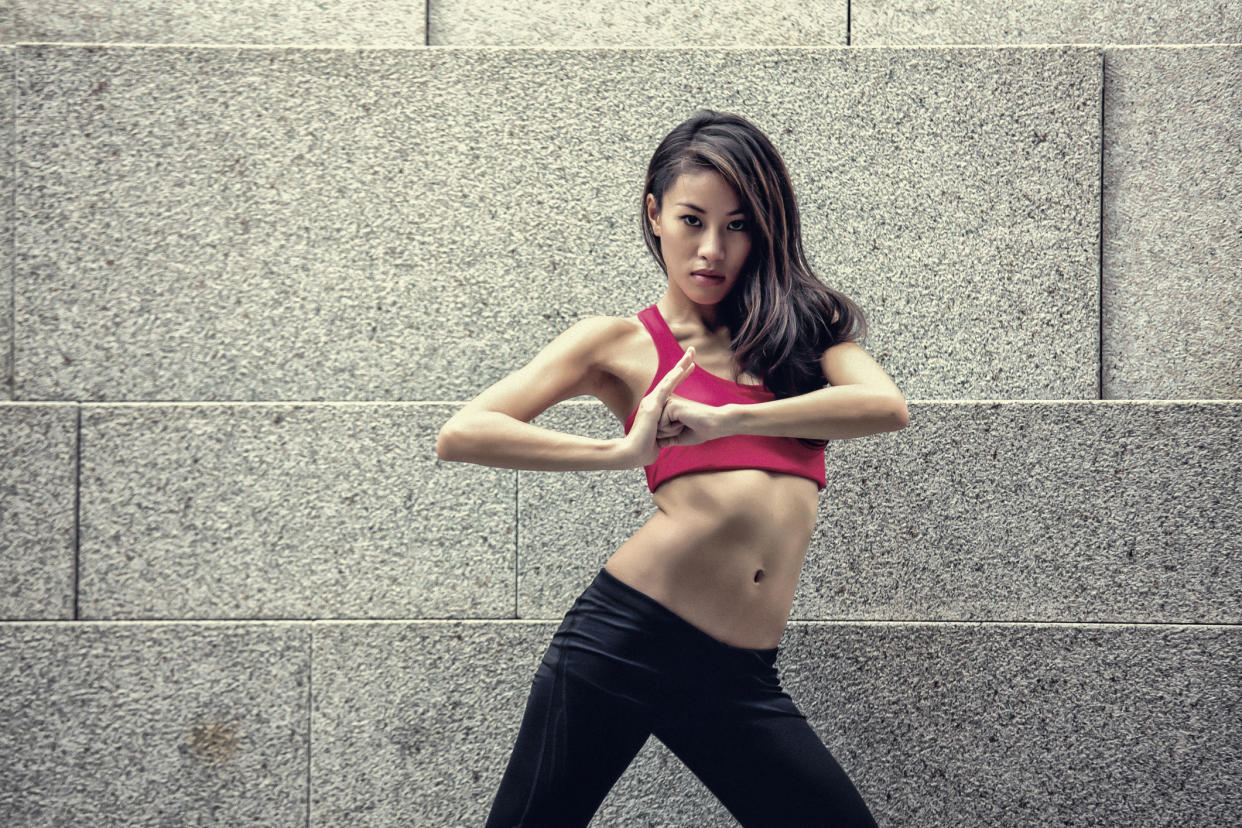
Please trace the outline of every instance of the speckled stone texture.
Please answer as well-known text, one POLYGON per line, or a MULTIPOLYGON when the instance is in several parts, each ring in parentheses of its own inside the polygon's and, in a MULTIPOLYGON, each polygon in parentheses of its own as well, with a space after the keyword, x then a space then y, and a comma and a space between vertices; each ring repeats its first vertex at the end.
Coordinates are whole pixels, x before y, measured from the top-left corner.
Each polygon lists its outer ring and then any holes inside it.
POLYGON ((42 404, 0 403, 0 528, 0 620, 74 618, 75 536, 76 531, 75 496, 77 468, 77 406, 72 404, 42 404))
POLYGON ((418 47, 426 44, 426 3, 421 0, 352 0, 338 3, 301 0, 202 0, 192 3, 172 4, 158 0, 11 0, 14 39, 18 41, 60 41, 102 43, 203 44, 271 44, 299 47, 317 45, 375 47, 418 47))
POLYGON ((86 405, 82 428, 80 611, 87 619, 198 618, 309 618, 512 617, 514 612, 514 471, 438 461, 434 453, 436 434, 454 406, 421 404, 257 405, 86 405))
MULTIPOLYGON (((1242 410, 1236 402, 1147 402, 1239 397, 1241 49, 1029 45, 1242 42, 1242 6, 1223 0, 1184 3, 852 3, 852 48, 844 44, 846 4, 760 0, 750 5, 366 3, 114 4, 0 0, 0 44, 0 74, 0 298, 0 402, 0 434, 0 770, 0 825, 481 825, 514 739, 534 670, 562 614, 611 553, 654 511, 642 472, 521 473, 436 460, 434 434, 452 412, 586 314, 630 315, 659 298, 665 282, 638 235, 642 174, 658 139, 700 105, 744 113, 775 139, 795 179, 809 258, 825 281, 859 301, 873 326, 867 347, 912 401, 910 429, 829 445, 829 484, 779 662, 785 685, 885 825, 1231 825, 1242 811, 1242 572, 1242 410)), ((603 804, 594 825, 731 825, 733 820, 679 761, 652 739, 603 804)), ((536 422, 579 433, 622 434, 602 405, 571 401, 536 422)))
POLYGON ((314 636, 314 676, 311 724, 314 741, 310 786, 312 826, 482 825, 516 735, 532 677, 556 626, 549 624, 424 622, 420 623, 339 623, 316 625, 314 636))
MULTIPOLYGON (((553 623, 442 623, 326 624, 315 626, 312 789, 312 826, 361 825, 482 826, 514 744, 534 674, 557 626, 553 623)), ((651 824, 697 826, 735 824, 725 809, 669 750, 651 738, 602 804, 592 825, 597 828, 651 824)))
POLYGON ((23 46, 18 51, 17 295, 16 398, 102 400, 467 399, 526 360, 573 321, 590 314, 630 315, 659 298, 666 282, 639 237, 641 177, 658 140, 699 105, 744 112, 773 137, 786 158, 801 199, 808 253, 824 280, 860 301, 874 324, 868 346, 910 398, 1094 398, 1097 394, 1100 51, 1093 49, 441 49, 384 51, 23 46))
POLYGON ((821 510, 792 613, 795 618, 953 619, 1212 623, 1242 622, 1242 509, 1242 408, 1232 403, 1015 402, 954 404, 912 403, 910 427, 899 432, 828 444, 828 488, 821 493, 821 510))
POLYGON ((1116 826, 1231 825, 1242 810, 1242 698, 1237 677, 1242 641, 1238 627, 1106 625, 906 624, 793 624, 786 633, 780 662, 784 685, 859 788, 882 826, 1116 826))
MULTIPOLYGON (((1241 805, 1242 735, 1236 668, 1242 645, 1237 628, 1091 625, 863 624, 792 624, 786 634, 779 663, 786 688, 865 797, 883 826, 1020 825, 1032 824, 1107 825, 1225 824, 1241 805)), ((315 628, 311 825, 477 825, 483 822, 511 749, 535 669, 556 627, 552 623, 324 624, 315 628)), ((656 740, 650 740, 604 802, 593 825, 727 825, 733 822, 697 780, 656 740)))
POLYGON ((850 7, 851 44, 856 45, 1070 43, 1144 44, 1159 43, 1233 43, 1242 40, 1242 6, 1234 0, 1193 0, 1171 4, 1162 0, 852 0, 850 7))
MULTIPOLYGON (((609 556, 651 516, 655 509, 642 468, 620 471, 558 472, 518 471, 518 618, 559 618, 568 610, 574 598, 591 582, 609 556)), ((571 402, 555 406, 533 420, 534 425, 605 440, 624 436, 623 426, 603 404, 571 402)))
MULTIPOLYGON (((839 618, 1238 623, 1242 620, 1242 570, 1228 563, 1242 555, 1242 410, 1230 403, 1010 402, 951 403, 911 402, 911 426, 903 431, 829 443, 827 451, 828 486, 820 495, 820 511, 791 616, 803 619, 839 618)), ((607 559, 653 512, 643 476, 620 472, 558 473, 519 472, 519 618, 559 618, 607 559)), ((620 436, 621 428, 601 404, 545 413, 548 427, 599 437, 620 436)))
MULTIPOLYGON (((1104 398, 1242 398, 1242 209, 1242 46, 1227 47, 1110 49, 1105 64, 1104 247, 1102 372, 1104 398)), ((1230 6, 1242 20, 1242 3, 1230 6)))
POLYGON ((0 823, 7 826, 194 825, 260 825, 300 827, 306 825, 310 659, 309 627, 283 624, 43 624, 0 624, 0 823))
MULTIPOLYGON (((14 94, 13 80, 15 56, 13 47, 0 46, 0 250, 4 254, 0 262, 0 401, 13 399, 13 309, 14 305, 12 256, 14 215, 13 208, 14 156, 13 152, 14 94)), ((3 21, 3 6, 0 4, 0 21, 3 21)))
POLYGON ((755 0, 743 3, 736 0, 704 0, 694 3, 641 0, 619 3, 608 0, 533 0, 431 0, 428 6, 428 42, 434 46, 578 46, 655 47, 694 46, 712 48, 727 46, 750 47, 827 46, 846 45, 847 3, 830 0, 755 0))

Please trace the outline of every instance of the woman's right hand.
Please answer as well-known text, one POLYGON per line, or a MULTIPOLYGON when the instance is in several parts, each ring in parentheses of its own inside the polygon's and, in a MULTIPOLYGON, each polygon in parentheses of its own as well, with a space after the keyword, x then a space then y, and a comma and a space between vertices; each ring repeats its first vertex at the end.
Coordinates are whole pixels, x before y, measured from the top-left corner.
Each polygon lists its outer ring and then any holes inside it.
POLYGON ((657 459, 661 446, 661 441, 676 435, 675 431, 667 433, 660 432, 662 415, 666 404, 673 391, 694 367, 694 350, 691 346, 678 362, 640 402, 629 432, 620 442, 620 449, 625 467, 636 467, 649 465, 657 459))

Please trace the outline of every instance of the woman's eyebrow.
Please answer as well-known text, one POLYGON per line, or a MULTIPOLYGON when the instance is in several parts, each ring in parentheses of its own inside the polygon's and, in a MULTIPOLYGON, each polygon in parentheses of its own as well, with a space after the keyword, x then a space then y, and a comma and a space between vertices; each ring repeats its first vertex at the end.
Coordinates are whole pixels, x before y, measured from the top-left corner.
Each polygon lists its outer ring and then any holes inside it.
MULTIPOLYGON (((685 206, 700 213, 705 213, 706 211, 702 208, 690 203, 684 202, 677 202, 676 204, 680 206, 685 206)), ((746 212, 740 208, 729 213, 728 215, 743 214, 746 212)))

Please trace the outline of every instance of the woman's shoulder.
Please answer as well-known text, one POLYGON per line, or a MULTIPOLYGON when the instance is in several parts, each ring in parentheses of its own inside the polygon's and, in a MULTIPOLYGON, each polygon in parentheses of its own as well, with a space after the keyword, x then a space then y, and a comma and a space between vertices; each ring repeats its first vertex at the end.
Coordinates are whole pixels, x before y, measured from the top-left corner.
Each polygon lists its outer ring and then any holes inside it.
POLYGON ((594 374, 593 395, 605 403, 621 421, 636 407, 657 369, 658 357, 652 338, 643 322, 637 316, 623 317, 598 315, 580 319, 570 328, 594 374))
POLYGON ((655 370, 658 357, 651 335, 638 316, 625 317, 594 315, 577 320, 563 335, 571 338, 577 351, 600 375, 602 382, 604 377, 619 379, 626 387, 642 385, 650 380, 651 373, 655 370))
POLYGON ((631 317, 623 317, 600 315, 593 315, 579 319, 568 328, 563 335, 577 339, 594 350, 624 347, 637 337, 645 334, 645 327, 636 315, 631 317))

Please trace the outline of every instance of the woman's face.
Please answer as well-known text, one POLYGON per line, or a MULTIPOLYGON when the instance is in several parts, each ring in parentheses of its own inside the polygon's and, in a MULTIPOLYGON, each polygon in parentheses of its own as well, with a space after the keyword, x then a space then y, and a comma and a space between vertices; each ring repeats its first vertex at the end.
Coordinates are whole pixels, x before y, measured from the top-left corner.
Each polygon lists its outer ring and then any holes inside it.
POLYGON ((657 205, 652 194, 647 194, 647 212, 660 245, 670 283, 677 286, 692 301, 699 304, 714 304, 726 297, 737 281, 751 249, 750 221, 732 187, 714 169, 680 175, 665 193, 662 205, 657 205))

